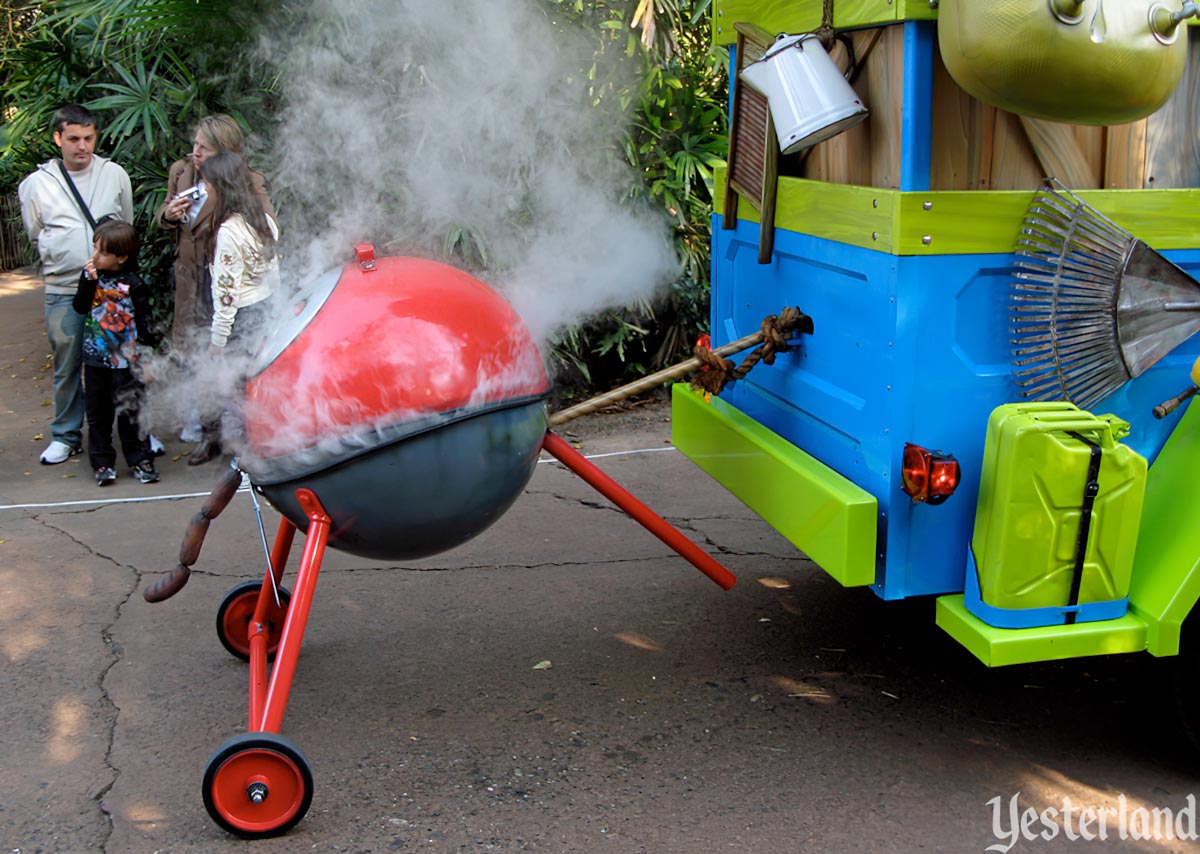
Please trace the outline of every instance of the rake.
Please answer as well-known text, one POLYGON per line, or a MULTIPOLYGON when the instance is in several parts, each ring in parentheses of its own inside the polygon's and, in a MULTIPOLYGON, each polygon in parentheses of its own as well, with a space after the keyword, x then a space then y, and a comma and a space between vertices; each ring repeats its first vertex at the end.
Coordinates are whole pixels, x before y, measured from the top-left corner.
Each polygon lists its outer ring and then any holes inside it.
POLYGON ((1059 182, 1051 179, 1038 190, 1027 212, 1017 247, 1011 299, 1011 355, 1015 382, 1022 397, 1038 400, 1067 400, 1085 410, 1144 372, 1200 328, 1200 282, 1077 197, 1059 182))

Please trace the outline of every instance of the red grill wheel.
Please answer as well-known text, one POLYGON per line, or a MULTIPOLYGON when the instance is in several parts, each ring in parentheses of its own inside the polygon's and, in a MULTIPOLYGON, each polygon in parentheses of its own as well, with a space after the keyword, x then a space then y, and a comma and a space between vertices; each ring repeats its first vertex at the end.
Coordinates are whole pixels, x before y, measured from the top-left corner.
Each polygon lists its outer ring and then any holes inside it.
POLYGON ((313 779, 308 761, 295 745, 274 733, 256 732, 238 735, 221 746, 209 761, 204 777, 202 795, 207 810, 213 821, 227 831, 244 838, 264 838, 284 833, 303 818, 310 806, 313 793, 313 779))

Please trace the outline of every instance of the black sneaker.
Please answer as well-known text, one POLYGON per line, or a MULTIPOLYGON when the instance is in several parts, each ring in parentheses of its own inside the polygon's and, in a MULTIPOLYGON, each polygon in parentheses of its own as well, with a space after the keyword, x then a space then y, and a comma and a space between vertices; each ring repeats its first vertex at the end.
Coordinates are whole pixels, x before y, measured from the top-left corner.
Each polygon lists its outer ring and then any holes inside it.
POLYGON ((133 475, 140 483, 147 484, 159 481, 159 474, 156 470, 152 460, 145 460, 132 468, 133 475))
POLYGON ((117 477, 115 470, 111 467, 100 467, 95 470, 95 477, 96 481, 99 486, 106 486, 114 483, 117 477))

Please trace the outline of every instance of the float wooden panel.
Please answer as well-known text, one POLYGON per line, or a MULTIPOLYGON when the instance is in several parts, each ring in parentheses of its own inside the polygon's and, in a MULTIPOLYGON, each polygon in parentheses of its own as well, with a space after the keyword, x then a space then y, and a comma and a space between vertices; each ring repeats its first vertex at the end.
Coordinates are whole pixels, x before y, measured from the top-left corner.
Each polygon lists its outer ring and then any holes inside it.
POLYGON ((1106 128, 1104 189, 1141 189, 1145 187, 1148 119, 1143 119, 1136 122, 1106 128))
MULTIPOLYGON (((862 123, 806 152, 781 160, 781 173, 835 183, 894 188, 899 188, 902 91, 903 87, 904 38, 903 27, 886 27, 854 32, 851 37, 861 70, 854 81, 854 89, 869 111, 868 118, 862 123)), ((832 54, 841 69, 848 65, 843 46, 837 45, 832 54)))
POLYGON ((1200 135, 1196 132, 1200 118, 1200 30, 1189 28, 1190 39, 1188 64, 1181 84, 1165 106, 1148 118, 1146 152, 1145 183, 1146 188, 1168 188, 1200 186, 1200 135))
POLYGON ((935 188, 977 190, 992 190, 993 148, 996 142, 997 109, 968 95, 950 77, 939 54, 934 57, 933 90, 933 113, 935 117, 932 130, 931 186, 935 188))
MULTIPOLYGON (((1009 191, 1034 189, 1052 175, 1074 189, 1180 189, 1200 186, 1200 53, 1200 27, 1189 27, 1189 63, 1178 90, 1160 110, 1140 122, 1110 127, 1070 125, 1020 117, 981 102, 959 88, 946 71, 937 50, 933 58, 930 188, 936 191, 982 190, 1009 191)), ((862 67, 853 84, 870 111, 867 121, 805 153, 780 158, 779 174, 839 184, 892 189, 899 188, 901 117, 905 58, 904 25, 867 27, 850 33, 862 67)), ((766 30, 804 31, 820 25, 821 0, 716 0, 728 15, 753 15, 752 21, 766 30)), ((834 17, 839 27, 875 18, 880 0, 834 0, 834 17)), ((895 0, 896 21, 912 13, 910 6, 895 0)), ((846 66, 840 46, 832 54, 846 66)))

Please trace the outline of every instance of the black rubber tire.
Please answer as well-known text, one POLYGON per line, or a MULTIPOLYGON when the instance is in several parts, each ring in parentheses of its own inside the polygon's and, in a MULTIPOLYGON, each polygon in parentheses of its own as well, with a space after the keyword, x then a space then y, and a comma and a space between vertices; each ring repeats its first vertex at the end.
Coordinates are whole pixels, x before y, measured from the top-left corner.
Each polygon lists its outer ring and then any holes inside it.
MULTIPOLYGON (((261 586, 262 581, 249 581, 237 585, 228 592, 219 606, 216 617, 216 630, 221 643, 231 655, 244 661, 249 661, 249 650, 246 633, 261 586)), ((282 609, 268 616, 268 660, 273 659, 281 638, 284 617, 290 601, 290 592, 285 588, 279 587, 279 597, 282 609)))
POLYGON ((303 754, 293 743, 279 735, 263 732, 239 734, 223 744, 210 759, 203 778, 202 794, 205 806, 212 820, 229 833, 248 839, 264 838, 283 834, 302 819, 310 808, 313 792, 313 780, 310 766, 303 754), (261 803, 254 803, 248 793, 251 784, 265 786, 266 796, 261 803))

